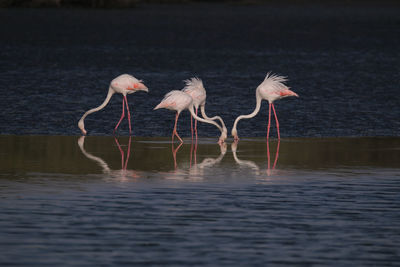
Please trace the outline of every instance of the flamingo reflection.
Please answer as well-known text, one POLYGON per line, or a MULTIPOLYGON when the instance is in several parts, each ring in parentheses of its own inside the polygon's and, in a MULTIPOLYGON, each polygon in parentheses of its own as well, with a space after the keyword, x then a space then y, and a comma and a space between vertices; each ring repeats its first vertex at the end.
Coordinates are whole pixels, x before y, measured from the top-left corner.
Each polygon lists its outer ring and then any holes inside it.
POLYGON ((133 170, 128 170, 127 167, 130 155, 131 145, 131 136, 129 137, 127 149, 126 154, 126 160, 125 157, 125 153, 116 137, 114 137, 115 142, 121 155, 121 170, 111 170, 106 162, 101 158, 93 155, 85 150, 84 145, 85 140, 86 136, 81 136, 78 140, 78 145, 81 151, 86 157, 95 162, 101 167, 104 174, 108 174, 113 178, 117 178, 122 181, 123 181, 129 178, 138 178, 139 176, 137 172, 133 170))
POLYGON ((175 143, 171 143, 171 147, 174 164, 174 171, 165 174, 165 179, 184 180, 199 180, 203 179, 204 175, 204 170, 213 166, 221 161, 225 155, 227 150, 227 146, 226 143, 219 144, 220 150, 220 154, 217 158, 213 158, 209 157, 204 159, 201 163, 197 163, 197 150, 198 146, 197 141, 191 144, 190 151, 189 166, 182 168, 178 167, 177 159, 177 155, 178 151, 182 148, 183 143, 180 143, 176 148, 174 144, 175 143))
POLYGON ((174 170, 178 169, 177 168, 177 164, 176 155, 179 150, 183 144, 182 141, 176 148, 175 150, 174 143, 175 142, 171 142, 172 153, 174 162, 174 170))
POLYGON ((193 151, 193 146, 192 144, 191 150, 191 160, 192 156, 192 152, 194 156, 194 164, 192 167, 192 160, 191 161, 190 164, 190 169, 189 174, 193 177, 197 177, 197 178, 205 176, 204 175, 204 170, 213 166, 221 162, 225 155, 227 150, 227 144, 225 143, 220 143, 218 144, 220 148, 220 154, 217 158, 213 158, 209 157, 204 159, 201 163, 197 163, 197 140, 194 146, 194 150, 193 151))
POLYGON ((119 143, 117 138, 115 136, 114 138, 121 155, 121 168, 122 170, 126 170, 127 169, 127 165, 129 160, 131 144, 131 135, 129 138, 128 145, 126 161, 124 161, 124 151, 122 149, 120 144, 119 143))
MULTIPOLYGON (((267 159, 268 163, 267 170, 267 175, 269 176, 271 175, 270 160, 270 155, 269 142, 267 139, 267 159)), ((278 139, 277 147, 276 151, 275 158, 272 168, 272 172, 275 169, 279 155, 280 139, 278 139)))
POLYGON ((231 144, 231 148, 232 152, 235 162, 241 166, 242 167, 246 167, 250 168, 254 171, 257 176, 260 174, 260 169, 257 164, 250 160, 240 160, 237 156, 237 146, 238 142, 234 142, 231 144))
MULTIPOLYGON (((260 169, 258 165, 253 161, 249 160, 240 160, 237 155, 237 148, 238 142, 232 142, 231 147, 234 159, 236 163, 243 167, 251 168, 255 173, 258 177, 260 174, 260 169)), ((270 154, 269 141, 267 141, 267 168, 266 172, 267 176, 270 176, 273 172, 275 170, 279 155, 280 141, 278 138, 277 147, 277 148, 274 161, 272 168, 269 166, 271 166, 270 161, 270 154)))
POLYGON ((196 137, 195 142, 194 146, 192 141, 191 145, 190 158, 190 167, 192 167, 192 159, 194 156, 195 165, 197 162, 197 138, 196 137))

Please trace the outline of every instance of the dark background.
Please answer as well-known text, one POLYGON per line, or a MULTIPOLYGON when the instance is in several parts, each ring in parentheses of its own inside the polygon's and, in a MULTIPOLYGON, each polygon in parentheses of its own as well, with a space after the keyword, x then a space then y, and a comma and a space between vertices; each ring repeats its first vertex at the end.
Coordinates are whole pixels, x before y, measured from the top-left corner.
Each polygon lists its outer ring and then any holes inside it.
MULTIPOLYGON (((172 130, 174 114, 166 110, 152 110, 169 90, 183 89, 183 80, 196 76, 203 79, 208 94, 206 109, 209 115, 221 115, 230 131, 236 116, 253 112, 255 104, 255 90, 269 71, 289 77, 288 86, 301 96, 277 101, 276 105, 282 136, 316 137, 323 136, 399 136, 400 101, 398 81, 400 74, 399 48, 400 14, 398 5, 354 2, 336 2, 332 4, 270 4, 195 3, 163 5, 142 3, 135 8, 117 9, 47 8, 43 9, 15 8, 0 9, 0 101, 3 111, 0 115, 0 134, 79 135, 77 122, 85 111, 101 104, 107 93, 109 82, 119 74, 128 73, 144 81, 150 90, 149 94, 137 93, 128 97, 133 115, 133 135, 148 136, 169 136, 172 130)), ((86 126, 90 135, 110 135, 121 114, 121 96, 115 95, 105 109, 87 117, 86 126)), ((254 119, 241 121, 238 128, 240 136, 266 136, 267 106, 264 102, 261 112, 254 119)), ((180 133, 184 136, 190 135, 189 117, 185 111, 180 120, 180 133)), ((200 124, 199 136, 218 136, 216 127, 200 124)), ((122 122, 120 134, 128 134, 127 122, 122 122)))

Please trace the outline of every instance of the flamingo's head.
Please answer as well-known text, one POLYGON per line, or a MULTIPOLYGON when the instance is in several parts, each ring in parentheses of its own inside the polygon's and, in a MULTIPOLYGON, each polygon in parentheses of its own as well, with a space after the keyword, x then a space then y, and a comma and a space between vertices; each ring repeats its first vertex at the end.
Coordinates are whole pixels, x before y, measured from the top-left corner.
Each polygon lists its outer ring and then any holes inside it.
POLYGON ((227 138, 227 132, 225 128, 221 133, 221 137, 220 135, 218 143, 220 144, 224 143, 227 138))
POLYGON ((135 85, 137 86, 137 90, 141 90, 147 92, 149 92, 148 86, 147 88, 143 83, 144 82, 139 82, 135 85))
POLYGON ((125 88, 128 92, 128 94, 131 93, 139 91, 142 91, 149 92, 149 89, 144 84, 142 80, 139 80, 133 77, 131 77, 131 78, 128 82, 128 86, 127 84, 125 88))
POLYGON ((231 134, 235 141, 239 140, 239 139, 236 128, 233 128, 231 132, 231 134))
POLYGON ((133 83, 133 85, 132 86, 127 88, 129 90, 138 91, 142 91, 149 92, 149 89, 144 85, 143 81, 139 80, 137 82, 133 83))
POLYGON ((285 97, 292 96, 299 97, 298 94, 297 94, 288 88, 284 90, 283 90, 279 93, 281 97, 285 97))
POLYGON ((80 120, 78 123, 78 127, 79 127, 83 135, 86 135, 87 133, 87 132, 84 127, 84 123, 83 120, 80 120))
POLYGON ((224 142, 227 138, 227 129, 224 124, 223 127, 220 139, 222 138, 224 142))

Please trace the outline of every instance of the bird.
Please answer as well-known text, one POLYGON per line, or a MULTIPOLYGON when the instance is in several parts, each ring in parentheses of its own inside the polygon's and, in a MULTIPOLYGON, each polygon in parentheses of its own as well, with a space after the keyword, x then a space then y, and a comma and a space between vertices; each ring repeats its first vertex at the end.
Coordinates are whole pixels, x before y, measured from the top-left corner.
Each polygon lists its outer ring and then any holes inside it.
POLYGON ((186 93, 179 90, 172 90, 164 96, 163 100, 153 109, 156 110, 162 108, 171 110, 176 111, 175 123, 172 135, 172 141, 174 140, 174 136, 177 136, 181 143, 183 143, 183 141, 177 132, 177 124, 179 116, 182 111, 187 109, 192 114, 193 118, 199 121, 215 125, 221 132, 218 143, 223 143, 227 137, 227 132, 222 129, 217 123, 211 120, 201 118, 196 115, 194 111, 194 106, 192 97, 186 93))
MULTIPOLYGON (((213 120, 214 120, 218 119, 221 123, 223 129, 227 134, 227 130, 225 125, 224 122, 220 116, 208 117, 205 112, 206 95, 206 91, 203 84, 202 80, 196 77, 195 77, 185 80, 184 79, 185 87, 180 91, 182 91, 188 94, 192 97, 196 115, 198 114, 198 109, 200 106, 201 112, 201 113, 204 119, 213 120)), ((191 125, 192 139, 193 137, 193 116, 191 116, 191 125)), ((195 120, 195 125, 194 130, 197 140, 197 120, 195 120)))
POLYGON ((149 92, 148 88, 144 85, 142 80, 137 79, 131 75, 127 74, 122 74, 112 80, 109 86, 108 94, 107 94, 106 98, 103 103, 99 106, 95 108, 91 109, 84 113, 84 114, 78 122, 78 126, 82 132, 83 136, 87 134, 84 124, 84 119, 90 114, 98 111, 102 109, 107 105, 114 93, 119 93, 123 95, 122 108, 122 114, 120 119, 114 129, 114 134, 117 129, 125 115, 125 104, 127 111, 128 115, 129 129, 130 136, 132 132, 131 126, 131 122, 129 108, 127 99, 127 95, 134 93, 138 91, 142 91, 149 92))
POLYGON ((271 106, 274 113, 276 124, 278 139, 280 139, 279 124, 273 102, 280 99, 291 96, 300 97, 296 93, 291 90, 283 83, 287 81, 286 77, 273 74, 270 72, 268 72, 263 82, 257 87, 256 92, 256 105, 255 109, 251 114, 245 115, 241 115, 237 117, 232 128, 231 133, 235 141, 238 141, 239 139, 237 132, 237 125, 240 119, 248 119, 254 117, 259 112, 261 105, 263 99, 268 101, 269 103, 268 125, 267 132, 267 140, 269 139, 269 135, 271 118, 271 106))

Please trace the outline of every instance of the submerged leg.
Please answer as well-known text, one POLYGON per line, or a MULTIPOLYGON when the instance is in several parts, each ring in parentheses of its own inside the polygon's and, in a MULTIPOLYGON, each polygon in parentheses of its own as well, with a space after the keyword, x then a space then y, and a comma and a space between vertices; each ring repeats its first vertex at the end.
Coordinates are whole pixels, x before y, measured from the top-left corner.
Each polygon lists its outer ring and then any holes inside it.
POLYGON ((114 138, 116 143, 121 155, 121 168, 124 169, 124 152, 121 147, 119 143, 117 138, 115 136, 114 138))
POLYGON ((269 141, 267 141, 267 164, 268 162, 267 171, 267 175, 269 176, 271 175, 271 171, 275 169, 278 159, 279 155, 280 141, 278 138, 276 153, 274 162, 271 170, 270 165, 270 156, 269 141))
POLYGON ((172 135, 172 143, 174 139, 174 135, 176 135, 182 144, 183 142, 183 141, 180 137, 177 132, 177 124, 179 115, 178 111, 176 114, 175 123, 172 135))
POLYGON ((175 150, 174 145, 172 142, 171 144, 172 151, 174 163, 174 168, 176 171, 177 167, 176 155, 178 151, 183 144, 184 143, 180 143, 175 150))
POLYGON ((131 125, 131 117, 128 104, 127 98, 128 97, 124 96, 126 106, 128 115, 129 128, 129 132, 130 136, 132 134, 131 125))
POLYGON ((279 155, 280 140, 281 139, 278 139, 277 148, 275 158, 274 163, 272 168, 275 169, 279 155))
POLYGON ((267 140, 269 140, 270 125, 271 119, 271 102, 269 105, 268 119, 267 134, 267 140))
POLYGON ((274 114, 276 122, 277 133, 278 135, 278 140, 280 140, 280 139, 279 124, 276 113, 274 106, 274 104, 272 104, 272 107, 274 114))
POLYGON ((127 168, 128 161, 130 156, 131 144, 131 137, 130 135, 128 143, 128 147, 126 159, 124 167, 124 170, 128 169, 127 168))
POLYGON ((121 117, 119 121, 114 129, 114 136, 115 134, 115 133, 118 127, 123 119, 125 115, 125 105, 124 101, 125 103, 125 98, 123 98, 122 105, 122 113, 121 117))
POLYGON ((267 141, 267 171, 269 177, 270 174, 270 154, 269 145, 269 141, 267 141))

